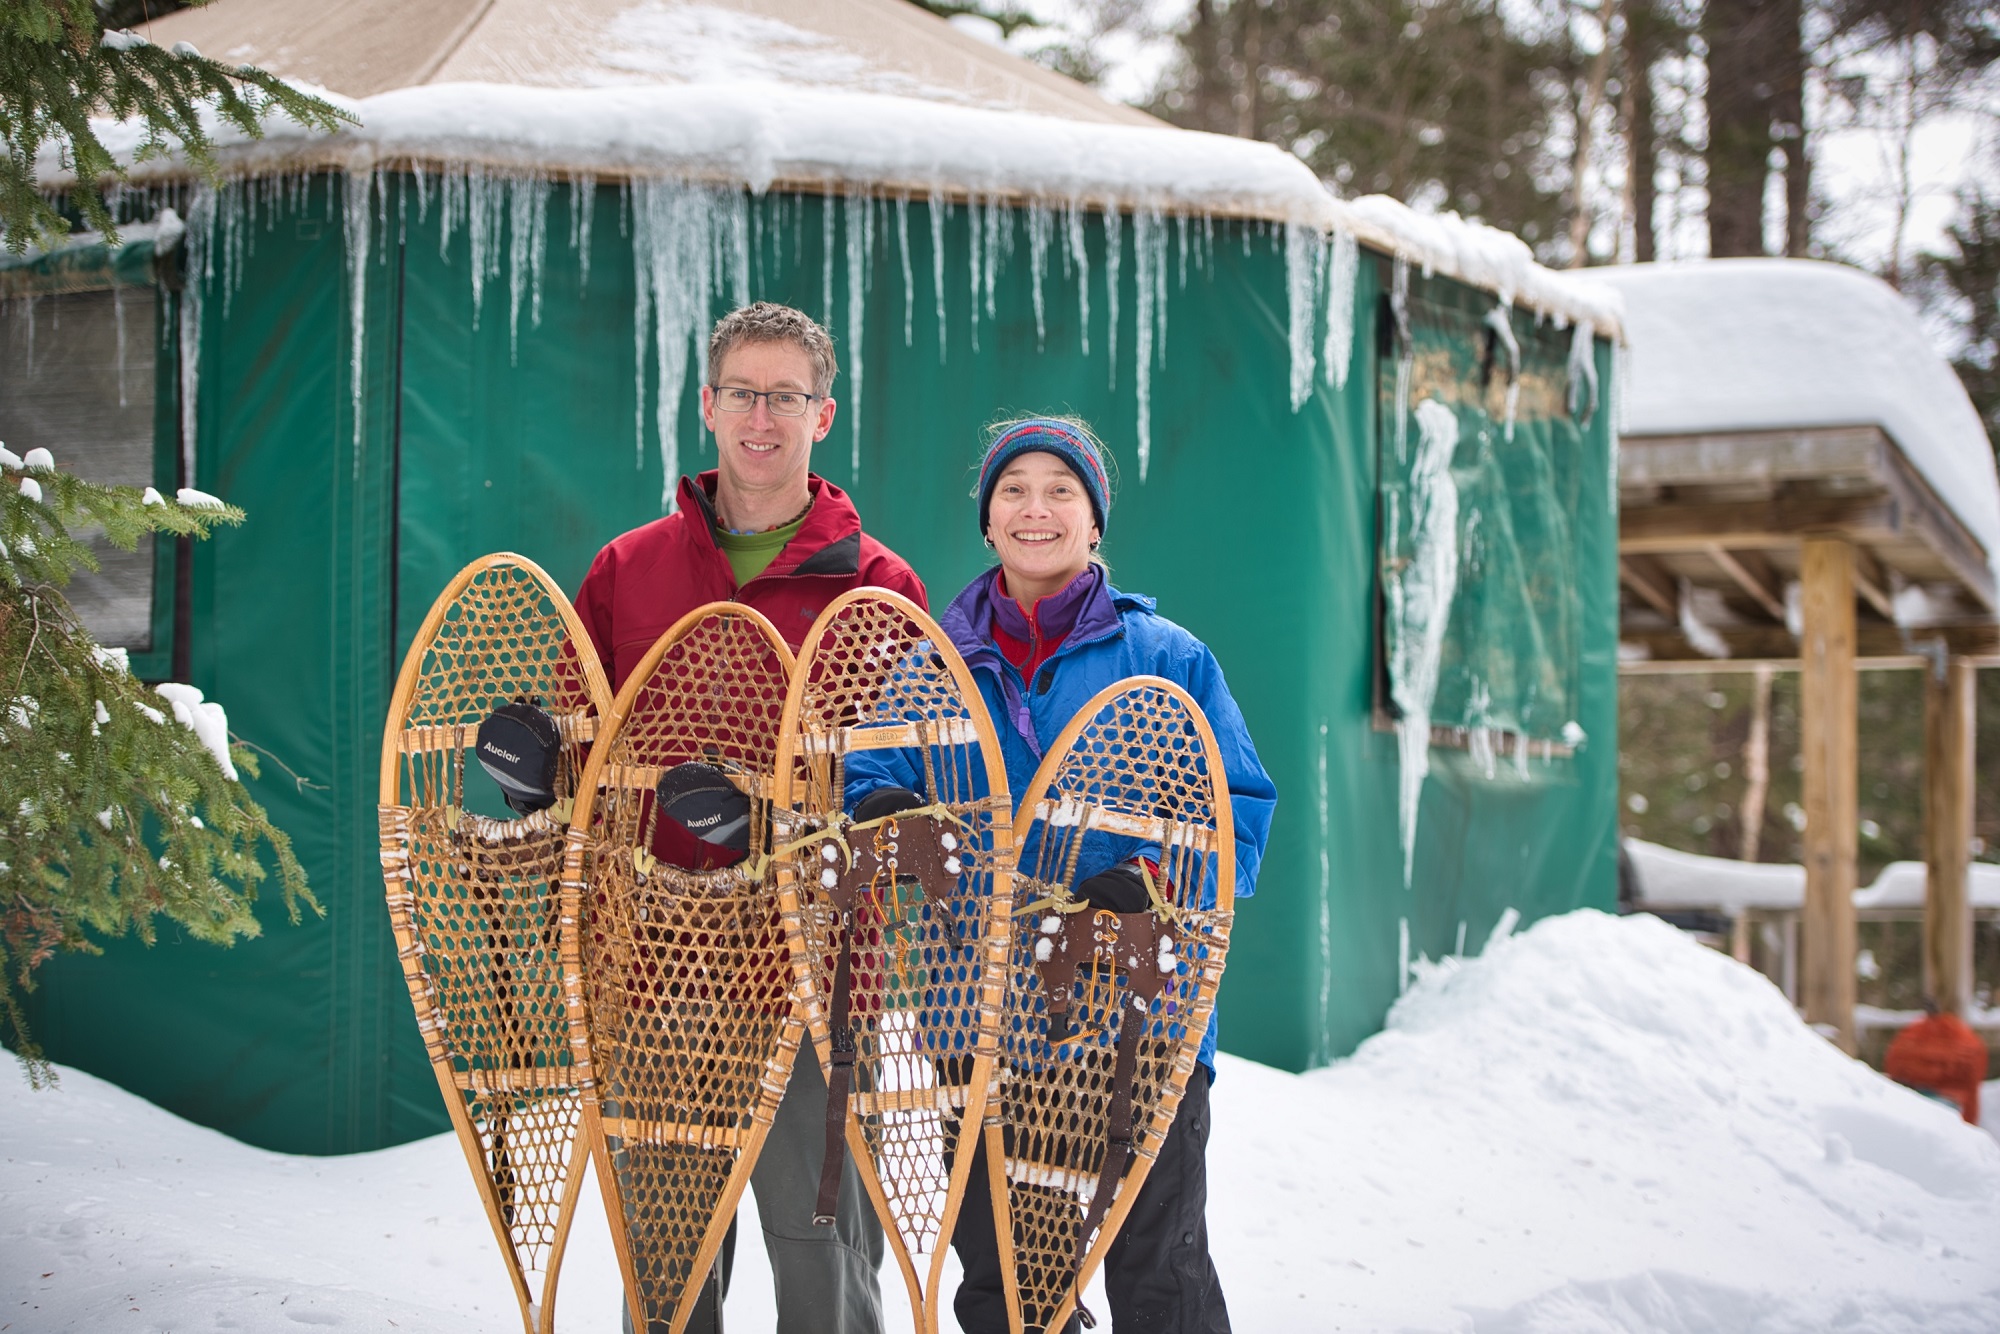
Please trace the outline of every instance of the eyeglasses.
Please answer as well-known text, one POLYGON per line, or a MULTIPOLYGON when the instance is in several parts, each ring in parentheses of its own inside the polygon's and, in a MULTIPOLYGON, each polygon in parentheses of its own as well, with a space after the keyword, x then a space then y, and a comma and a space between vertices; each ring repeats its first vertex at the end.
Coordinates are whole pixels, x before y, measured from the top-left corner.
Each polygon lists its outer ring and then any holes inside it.
POLYGON ((751 411, 757 399, 765 399, 771 415, 786 417, 804 416, 811 401, 822 396, 791 391, 754 391, 747 388, 712 386, 717 406, 725 412, 740 413, 751 411))

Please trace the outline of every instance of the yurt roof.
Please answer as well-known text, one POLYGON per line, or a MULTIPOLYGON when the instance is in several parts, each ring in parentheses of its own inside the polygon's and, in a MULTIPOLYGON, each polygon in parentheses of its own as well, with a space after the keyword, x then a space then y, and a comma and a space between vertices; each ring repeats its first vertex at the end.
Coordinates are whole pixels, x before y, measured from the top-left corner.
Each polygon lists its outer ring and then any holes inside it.
POLYGON ((412 87, 451 83, 493 83, 520 87, 573 88, 700 84, 762 80, 802 87, 899 95, 1097 123, 1158 127, 1162 122, 972 36, 906 0, 570 0, 555 6, 544 0, 348 0, 230 0, 177 13, 139 29, 157 43, 187 41, 217 59, 251 64, 358 99, 412 87))
POLYGON ((1961 382, 1931 343, 1910 305, 1883 281, 1854 268, 1812 260, 1726 259, 1694 263, 1595 269, 1590 274, 1623 296, 1632 351, 1624 398, 1627 436, 1681 436, 1858 426, 1875 426, 1888 436, 1990 557, 2000 554, 2000 485, 1991 444, 1961 382))
MULTIPOLYGON (((308 133, 280 118, 255 142, 220 124, 214 130, 226 172, 261 173, 327 168, 361 171, 413 163, 606 178, 644 174, 749 186, 887 192, 1255 219, 1349 233, 1364 244, 1616 339, 1621 333, 1616 295, 1540 267, 1517 237, 1469 221, 1421 215, 1386 197, 1341 202, 1297 158, 1272 144, 1175 128, 966 33, 905 0, 441 0, 414 6, 399 0, 225 0, 141 25, 138 34, 163 45, 183 41, 223 61, 256 65, 326 92, 362 122, 333 135, 308 133)), ((186 165, 170 158, 134 159, 144 137, 135 125, 100 130, 136 181, 186 176, 186 165)), ((63 165, 45 153, 43 180, 59 185, 63 165)))

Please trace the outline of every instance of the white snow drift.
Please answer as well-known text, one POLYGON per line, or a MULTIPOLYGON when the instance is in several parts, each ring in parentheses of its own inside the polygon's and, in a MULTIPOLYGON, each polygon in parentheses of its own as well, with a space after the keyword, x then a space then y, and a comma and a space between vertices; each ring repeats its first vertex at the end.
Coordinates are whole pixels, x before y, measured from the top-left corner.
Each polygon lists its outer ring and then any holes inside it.
MULTIPOLYGON (((1224 1057, 1210 1150, 1211 1231, 1235 1322, 1243 1330, 1966 1332, 2000 1329, 2000 1145, 1938 1105, 1889 1083, 1812 1035, 1764 979, 1653 920, 1583 912, 1547 921, 1471 960, 1429 966, 1380 1034, 1348 1061, 1303 1077, 1224 1057)), ((262 1153, 187 1124, 74 1071, 56 1092, 31 1093, 17 1077, 0 1083, 0 1327, 52 1331, 288 1327, 295 1322, 443 1332, 503 1329, 516 1317, 456 1144, 442 1137, 375 1154, 317 1160, 262 1153)), ((616 1277, 594 1188, 588 1188, 557 1308, 562 1329, 615 1329, 616 1277)), ((769 1283, 749 1217, 729 1314, 743 1328, 769 1325, 769 1283)), ((899 1282, 886 1273, 889 1328, 904 1328, 899 1282)))

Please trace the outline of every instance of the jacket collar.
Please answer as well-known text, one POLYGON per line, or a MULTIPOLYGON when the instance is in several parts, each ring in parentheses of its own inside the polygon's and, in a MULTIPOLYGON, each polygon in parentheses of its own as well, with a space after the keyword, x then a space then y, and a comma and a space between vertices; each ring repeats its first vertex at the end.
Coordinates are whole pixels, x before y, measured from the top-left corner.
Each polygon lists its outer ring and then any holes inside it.
POLYGON ((1015 640, 1024 643, 1063 638, 1075 628, 1079 617, 1089 605, 1103 577, 1100 566, 1087 565, 1084 570, 1060 590, 1035 600, 1031 609, 1024 610, 1019 600, 1001 590, 1001 575, 996 571, 991 599, 992 613, 990 627, 1004 632, 1015 640))
MULTIPOLYGON (((816 475, 808 474, 807 486, 812 502, 798 532, 758 578, 780 575, 857 575, 859 570, 861 525, 857 511, 844 491, 816 475)), ((713 500, 720 472, 712 469, 693 476, 682 476, 678 491, 678 506, 682 513, 701 516, 701 536, 719 555, 718 524, 713 500)))
MULTIPOLYGON (((990 638, 997 603, 1007 600, 997 591, 1001 567, 995 566, 976 577, 949 605, 940 619, 940 626, 970 665, 980 655, 990 655, 993 665, 1002 661, 990 638)), ((1122 630, 1122 613, 1127 610, 1152 610, 1155 604, 1151 598, 1119 592, 1100 569, 1094 567, 1053 597, 1065 598, 1089 577, 1091 586, 1080 595, 1068 634, 1059 653, 1114 635, 1122 630)), ((1046 607, 1050 599, 1044 598, 1040 604, 1046 607)))

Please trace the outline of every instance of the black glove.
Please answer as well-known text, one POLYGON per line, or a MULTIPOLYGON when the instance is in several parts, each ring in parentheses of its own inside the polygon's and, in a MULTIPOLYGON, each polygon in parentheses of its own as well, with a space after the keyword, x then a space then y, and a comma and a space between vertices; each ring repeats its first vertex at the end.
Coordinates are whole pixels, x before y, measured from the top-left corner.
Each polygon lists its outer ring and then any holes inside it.
POLYGON ((508 807, 523 817, 551 806, 556 802, 555 783, 561 746, 556 721, 544 710, 524 698, 501 706, 480 723, 476 732, 475 753, 483 769, 498 783, 508 807))
POLYGON ((893 786, 873 790, 857 804, 852 816, 853 822, 864 823, 898 814, 929 804, 920 796, 908 788, 893 786))
POLYGON ((1098 873, 1085 880, 1078 888, 1079 896, 1096 908, 1123 913, 1146 911, 1152 904, 1140 868, 1128 861, 1098 873))
POLYGON ((686 762, 666 771, 656 787, 657 815, 651 849, 660 860, 689 870, 706 870, 730 865, 745 858, 749 849, 750 797, 736 787, 720 769, 703 762, 686 762))

